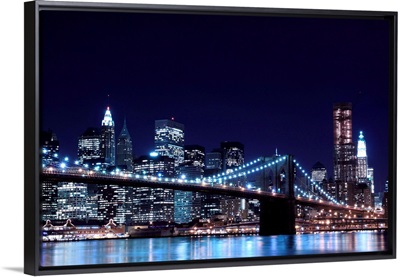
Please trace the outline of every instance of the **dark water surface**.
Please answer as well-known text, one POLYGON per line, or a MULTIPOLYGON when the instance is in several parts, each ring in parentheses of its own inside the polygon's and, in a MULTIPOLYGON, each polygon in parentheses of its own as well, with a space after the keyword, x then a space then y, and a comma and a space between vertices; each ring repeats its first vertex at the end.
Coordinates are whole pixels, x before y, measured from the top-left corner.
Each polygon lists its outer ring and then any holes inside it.
POLYGON ((386 234, 375 232, 356 232, 354 233, 336 233, 266 236, 232 236, 220 237, 216 236, 204 237, 180 237, 146 238, 103 240, 90 240, 74 242, 50 242, 42 243, 41 258, 41 266, 50 266, 123 263, 162 261, 194 260, 205 259, 234 258, 270 256, 277 256, 358 252, 385 251, 388 247, 386 234))

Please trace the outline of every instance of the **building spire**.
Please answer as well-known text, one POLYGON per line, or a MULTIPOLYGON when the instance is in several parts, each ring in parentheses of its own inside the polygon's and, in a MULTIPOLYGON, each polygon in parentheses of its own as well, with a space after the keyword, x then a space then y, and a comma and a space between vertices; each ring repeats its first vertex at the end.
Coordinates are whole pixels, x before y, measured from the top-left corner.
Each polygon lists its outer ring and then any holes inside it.
POLYGON ((126 125, 126 117, 124 117, 124 121, 122 129, 120 134, 119 137, 123 137, 130 138, 130 135, 126 125))
POLYGON ((359 141, 358 139, 357 150, 357 156, 358 158, 363 157, 367 157, 366 148, 366 142, 364 138, 363 132, 361 131, 360 130, 359 141))
POLYGON ((114 120, 113 122, 111 112, 109 107, 107 107, 107 109, 105 113, 104 118, 102 121, 102 126, 114 126, 114 120))

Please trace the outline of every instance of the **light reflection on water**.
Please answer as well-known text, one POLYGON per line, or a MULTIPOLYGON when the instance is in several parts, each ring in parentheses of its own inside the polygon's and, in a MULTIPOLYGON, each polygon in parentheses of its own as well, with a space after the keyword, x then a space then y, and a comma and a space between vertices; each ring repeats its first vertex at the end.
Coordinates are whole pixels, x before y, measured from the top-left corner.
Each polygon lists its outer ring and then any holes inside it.
POLYGON ((111 240, 92 240, 73 242, 42 243, 41 258, 41 266, 50 266, 122 263, 187 260, 230 258, 297 255, 360 252, 383 251, 387 250, 387 239, 385 233, 367 232, 357 232, 355 233, 335 233, 268 236, 237 236, 215 237, 184 237, 150 238, 121 239, 111 240))

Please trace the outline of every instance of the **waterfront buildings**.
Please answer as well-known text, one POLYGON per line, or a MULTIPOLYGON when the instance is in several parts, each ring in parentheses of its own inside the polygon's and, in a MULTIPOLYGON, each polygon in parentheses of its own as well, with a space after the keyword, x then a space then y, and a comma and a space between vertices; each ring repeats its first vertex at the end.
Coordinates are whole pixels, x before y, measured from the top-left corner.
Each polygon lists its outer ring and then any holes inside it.
MULTIPOLYGON (((57 207, 58 187, 57 183, 53 182, 43 182, 41 189, 40 201, 41 209, 41 217, 43 221, 56 219, 57 207)), ((41 144, 42 166, 55 166, 59 164, 59 143, 56 134, 51 130, 41 132, 40 140, 41 144)))
MULTIPOLYGON (((191 221, 196 218, 200 218, 201 214, 201 195, 199 192, 175 191, 174 198, 174 221, 177 223, 186 223, 191 221)), ((205 147, 198 145, 185 145, 184 150, 184 162, 180 165, 179 169, 179 173, 182 178, 195 180, 196 179, 201 179, 204 177, 205 159, 205 147)))
POLYGON ((125 207, 126 203, 126 188, 111 184, 109 185, 104 185, 98 186, 99 199, 98 200, 98 217, 103 223, 107 220, 112 219, 119 224, 125 224, 126 220, 126 211, 125 207))
POLYGON ((41 210, 41 217, 42 221, 51 220, 53 220, 57 218, 57 212, 58 208, 57 204, 58 194, 58 183, 56 182, 51 182, 47 181, 42 183, 40 200, 41 210))
POLYGON ((88 211, 87 208, 87 185, 83 184, 74 183, 68 182, 64 182, 59 184, 57 198, 57 209, 56 218, 59 220, 66 220, 71 218, 81 220, 86 220, 88 211))
MULTIPOLYGON (((132 202, 132 222, 137 223, 164 222, 174 221, 174 191, 170 189, 140 187, 138 188, 134 188, 129 196, 132 202)), ((144 155, 134 159, 133 168, 134 174, 145 175, 151 177, 175 177, 175 163, 174 159, 167 156, 161 156, 154 152, 149 155, 144 155)))
MULTIPOLYGON (((222 141, 219 149, 215 149, 211 152, 207 153, 205 165, 206 167, 206 175, 212 175, 224 172, 226 174, 232 173, 234 169, 244 164, 244 146, 241 142, 222 141)), ((240 216, 244 215, 243 210, 240 208, 246 207, 246 211, 248 206, 244 199, 239 199, 234 197, 219 195, 212 195, 204 194, 202 197, 201 214, 202 218, 210 218, 214 215, 219 214, 229 213, 231 219, 236 216, 240 216)), ((236 182, 232 183, 232 186, 244 185, 245 180, 241 178, 236 182)))

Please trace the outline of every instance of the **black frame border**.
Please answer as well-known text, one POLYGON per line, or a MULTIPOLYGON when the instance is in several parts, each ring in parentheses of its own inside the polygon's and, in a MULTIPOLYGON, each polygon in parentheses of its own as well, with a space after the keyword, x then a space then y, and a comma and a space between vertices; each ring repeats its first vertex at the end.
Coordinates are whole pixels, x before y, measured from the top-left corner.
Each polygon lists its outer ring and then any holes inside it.
POLYGON ((396 259, 396 209, 397 131, 397 54, 398 12, 389 11, 322 10, 314 9, 294 9, 205 6, 165 5, 151 4, 124 4, 110 3, 30 1, 24 3, 24 273, 30 275, 76 274, 157 270, 186 269, 220 267, 292 264, 326 262, 353 261, 387 259, 396 259), (390 250, 382 252, 343 253, 339 254, 267 257, 224 259, 190 261, 158 262, 74 266, 52 267, 40 267, 40 248, 39 241, 40 237, 39 214, 40 208, 39 197, 40 193, 39 176, 39 132, 40 128, 39 83, 39 10, 60 10, 83 11, 159 13, 210 14, 260 16, 322 17, 343 18, 362 18, 388 20, 390 24, 390 50, 391 60, 390 64, 389 107, 389 173, 389 193, 388 204, 390 212, 388 235, 390 250))

